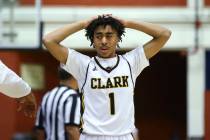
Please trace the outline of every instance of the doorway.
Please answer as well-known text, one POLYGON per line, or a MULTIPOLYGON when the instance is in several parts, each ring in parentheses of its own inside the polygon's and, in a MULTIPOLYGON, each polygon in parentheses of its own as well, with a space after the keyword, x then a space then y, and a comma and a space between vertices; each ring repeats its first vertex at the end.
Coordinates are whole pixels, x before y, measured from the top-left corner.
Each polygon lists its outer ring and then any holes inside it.
POLYGON ((147 140, 154 140, 152 139, 161 140, 186 140, 186 78, 186 72, 187 62, 186 55, 182 52, 178 51, 174 51, 170 52, 166 51, 158 54, 150 60, 150 67, 147 67, 140 75, 137 79, 136 83, 135 92, 135 113, 136 125, 139 130, 140 139, 147 140))

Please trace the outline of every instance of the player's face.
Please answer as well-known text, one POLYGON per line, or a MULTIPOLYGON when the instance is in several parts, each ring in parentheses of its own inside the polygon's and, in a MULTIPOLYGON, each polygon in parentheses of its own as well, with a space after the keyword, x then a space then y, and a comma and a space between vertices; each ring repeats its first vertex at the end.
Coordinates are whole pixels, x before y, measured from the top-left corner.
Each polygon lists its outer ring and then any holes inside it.
POLYGON ((112 29, 113 28, 109 25, 105 26, 104 28, 104 26, 100 26, 97 28, 96 29, 94 33, 93 44, 93 45, 95 48, 98 56, 104 58, 110 58, 115 56, 116 52, 116 48, 117 44, 119 41, 119 40, 116 30, 112 29))

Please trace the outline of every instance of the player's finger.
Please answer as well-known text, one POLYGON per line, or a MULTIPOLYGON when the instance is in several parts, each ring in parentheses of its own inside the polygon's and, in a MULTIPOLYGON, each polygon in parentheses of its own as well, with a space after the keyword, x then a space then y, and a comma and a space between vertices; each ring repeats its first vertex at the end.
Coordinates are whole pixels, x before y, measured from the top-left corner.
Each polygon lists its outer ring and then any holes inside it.
POLYGON ((33 116, 33 110, 27 110, 27 113, 28 117, 32 118, 33 116))
POLYGON ((35 117, 35 108, 34 107, 32 108, 27 108, 25 111, 28 117, 32 118, 35 117))
POLYGON ((22 109, 22 107, 19 103, 18 106, 17 110, 19 113, 22 109))
POLYGON ((27 113, 27 117, 32 118, 32 114, 28 112, 27 113))
POLYGON ((25 111, 24 110, 24 114, 27 118, 28 117, 28 113, 25 111))

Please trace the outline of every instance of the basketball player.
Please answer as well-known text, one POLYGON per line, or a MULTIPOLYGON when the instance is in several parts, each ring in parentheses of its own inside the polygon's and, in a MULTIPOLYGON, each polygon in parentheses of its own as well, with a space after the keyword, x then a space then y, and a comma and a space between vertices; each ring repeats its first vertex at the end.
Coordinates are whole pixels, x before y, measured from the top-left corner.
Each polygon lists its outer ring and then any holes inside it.
POLYGON ((3 94, 12 98, 16 98, 16 99, 18 103, 18 111, 22 111, 23 112, 25 116, 31 117, 35 117, 36 107, 37 106, 35 98, 33 94, 29 85, 10 69, 5 65, 3 64, 1 60, 0 61, 0 92, 3 94))
POLYGON ((58 76, 60 80, 59 86, 57 86, 50 91, 45 94, 42 100, 42 102, 37 114, 36 123, 35 125, 37 129, 37 134, 38 140, 45 140, 43 139, 50 140, 79 140, 80 133, 79 129, 80 123, 80 117, 81 119, 80 112, 81 106, 80 101, 80 97, 76 90, 78 89, 77 81, 67 72, 63 69, 59 68, 58 72, 58 76))
POLYGON ((165 45, 171 34, 171 31, 165 28, 155 24, 144 22, 139 22, 121 19, 111 16, 113 15, 102 15, 88 20, 78 21, 64 26, 48 34, 44 37, 43 42, 46 47, 55 58, 62 63, 65 64, 65 69, 73 75, 78 81, 80 91, 82 92, 83 106, 84 110, 82 118, 82 133, 79 140, 134 140, 131 133, 135 130, 134 119, 134 105, 133 100, 135 83, 136 79, 143 69, 149 65, 149 59, 159 52, 161 48, 165 45), (116 49, 125 32, 125 28, 130 28, 147 34, 154 38, 142 46, 140 45, 136 48, 126 54, 120 55, 116 54, 116 49), (86 29, 86 37, 90 40, 91 44, 96 51, 97 56, 91 58, 76 51, 62 46, 60 42, 72 34, 81 30, 86 29))

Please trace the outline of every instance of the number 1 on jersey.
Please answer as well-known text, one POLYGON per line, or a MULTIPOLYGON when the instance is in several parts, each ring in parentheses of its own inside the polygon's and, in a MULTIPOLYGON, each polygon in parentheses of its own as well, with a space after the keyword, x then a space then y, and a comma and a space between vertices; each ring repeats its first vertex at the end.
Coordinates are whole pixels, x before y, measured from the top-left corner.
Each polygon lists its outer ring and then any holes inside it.
POLYGON ((114 97, 114 93, 109 93, 110 105, 110 114, 113 115, 115 114, 115 104, 114 97))

